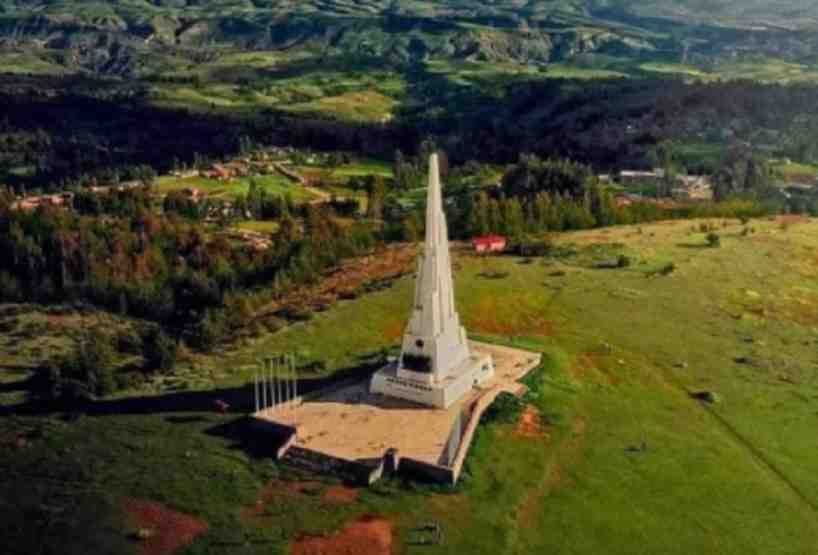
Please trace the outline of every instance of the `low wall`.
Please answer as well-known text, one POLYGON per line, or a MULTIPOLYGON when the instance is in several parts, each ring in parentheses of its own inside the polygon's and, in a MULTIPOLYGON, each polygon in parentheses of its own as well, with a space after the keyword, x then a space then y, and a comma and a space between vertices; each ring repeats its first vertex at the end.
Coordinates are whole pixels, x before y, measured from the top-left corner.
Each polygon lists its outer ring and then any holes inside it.
POLYGON ((285 461, 317 473, 339 477, 343 480, 366 485, 370 485, 382 477, 384 462, 382 458, 369 463, 343 459, 294 445, 291 445, 286 454, 285 461))
POLYGON ((452 470, 454 469, 413 459, 401 457, 399 462, 398 473, 409 478, 419 479, 425 481, 431 481, 439 483, 445 483, 453 485, 457 479, 452 470))
POLYGON ((475 401, 471 408, 471 413, 467 426, 462 436, 459 449, 451 468, 454 483, 458 480, 466 457, 470 448, 474 435, 483 413, 493 403, 496 398, 504 389, 500 387, 494 387, 487 392, 475 401))
POLYGON ((306 181, 303 177, 294 171, 287 169, 283 164, 275 162, 277 163, 273 163, 273 167, 280 173, 291 180, 297 183, 304 185, 306 181))
MULTIPOLYGON (((518 383, 510 387, 504 387, 496 386, 492 388, 485 393, 474 402, 471 407, 471 415, 462 437, 460 446, 456 457, 452 465, 453 483, 458 480, 464 463, 469 450, 482 415, 492 404, 500 393, 505 392, 510 393, 518 397, 522 397, 528 389, 523 383, 518 383)), ((536 358, 530 363, 528 368, 523 375, 527 375, 532 370, 542 364, 542 354, 537 354, 536 358)))
POLYGON ((292 426, 283 424, 256 417, 253 417, 252 426, 253 430, 271 437, 282 442, 280 446, 276 449, 275 458, 279 461, 293 444, 297 438, 296 429, 292 426))

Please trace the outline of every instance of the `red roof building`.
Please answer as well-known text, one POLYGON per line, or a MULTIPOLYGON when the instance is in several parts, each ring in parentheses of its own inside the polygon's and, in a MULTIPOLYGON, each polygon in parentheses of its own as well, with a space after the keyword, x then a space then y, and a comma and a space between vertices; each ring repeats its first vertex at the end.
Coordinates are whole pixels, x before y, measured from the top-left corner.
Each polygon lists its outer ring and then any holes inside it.
POLYGON ((484 252, 500 252, 504 251, 507 245, 507 240, 505 237, 497 235, 487 235, 489 236, 480 237, 473 239, 472 243, 475 251, 479 253, 484 252))

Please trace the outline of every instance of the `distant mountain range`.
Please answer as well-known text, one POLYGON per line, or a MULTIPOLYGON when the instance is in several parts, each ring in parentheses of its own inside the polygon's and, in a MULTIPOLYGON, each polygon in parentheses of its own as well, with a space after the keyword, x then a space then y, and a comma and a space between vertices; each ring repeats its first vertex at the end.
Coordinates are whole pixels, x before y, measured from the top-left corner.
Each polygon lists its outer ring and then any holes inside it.
POLYGON ((410 64, 435 59, 542 65, 579 60, 630 59, 699 65, 746 56, 762 56, 800 63, 813 63, 818 53, 818 2, 791 0, 675 0, 574 0, 552 1, 499 0, 493 2, 473 0, 146 0, 82 1, 4 0, 0 2, 0 57, 17 56, 18 72, 84 72, 107 75, 142 76, 169 73, 180 60, 210 60, 228 51, 277 51, 292 59, 314 56, 347 56, 377 60, 389 64, 410 64))

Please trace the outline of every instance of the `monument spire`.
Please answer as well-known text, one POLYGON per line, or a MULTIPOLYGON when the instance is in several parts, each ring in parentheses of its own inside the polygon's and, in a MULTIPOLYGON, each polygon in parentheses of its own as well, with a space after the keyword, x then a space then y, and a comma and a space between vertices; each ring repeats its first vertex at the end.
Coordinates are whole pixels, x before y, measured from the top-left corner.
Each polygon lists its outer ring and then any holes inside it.
POLYGON ((423 251, 419 258, 412 312, 402 340, 401 355, 396 363, 388 365, 373 375, 370 391, 446 409, 473 388, 495 375, 492 357, 486 354, 473 356, 470 351, 465 330, 461 325, 455 305, 447 226, 440 181, 438 156, 434 153, 429 159, 429 176, 427 198, 425 239, 423 251))
POLYGON ((403 346, 404 362, 415 357, 428 357, 432 373, 438 378, 446 376, 450 370, 469 356, 465 332, 460 324, 458 315, 455 309, 447 225, 444 212, 437 154, 433 154, 429 161, 429 169, 424 252, 420 258, 416 285, 414 310, 404 337, 403 346))

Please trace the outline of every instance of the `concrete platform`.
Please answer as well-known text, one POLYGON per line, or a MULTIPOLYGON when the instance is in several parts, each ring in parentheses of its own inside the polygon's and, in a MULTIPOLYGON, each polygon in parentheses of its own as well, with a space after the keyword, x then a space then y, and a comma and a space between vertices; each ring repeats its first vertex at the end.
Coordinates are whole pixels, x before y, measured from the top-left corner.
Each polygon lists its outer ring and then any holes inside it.
POLYGON ((377 372, 372 378, 369 388, 370 392, 418 403, 425 406, 441 409, 448 409, 476 386, 481 387, 491 380, 494 371, 492 357, 484 353, 473 353, 449 375, 438 383, 425 383, 402 377, 396 363, 388 365, 377 372))
MULTIPOLYGON (((449 462, 447 443, 459 415, 464 415, 469 419, 479 419, 480 414, 500 392, 505 391, 520 395, 526 390, 518 381, 540 363, 540 354, 521 350, 470 341, 470 347, 475 354, 493 356, 496 374, 478 388, 474 388, 460 400, 447 409, 437 409, 368 392, 370 381, 366 380, 299 401, 294 407, 261 411, 253 415, 257 419, 298 430, 293 442, 293 446, 347 461, 369 462, 383 459, 387 450, 396 449, 399 457, 434 466, 447 466, 449 462)), ((463 437, 460 449, 468 449, 470 438, 463 437)), ((466 456, 464 452, 457 455, 461 461, 466 456)))

